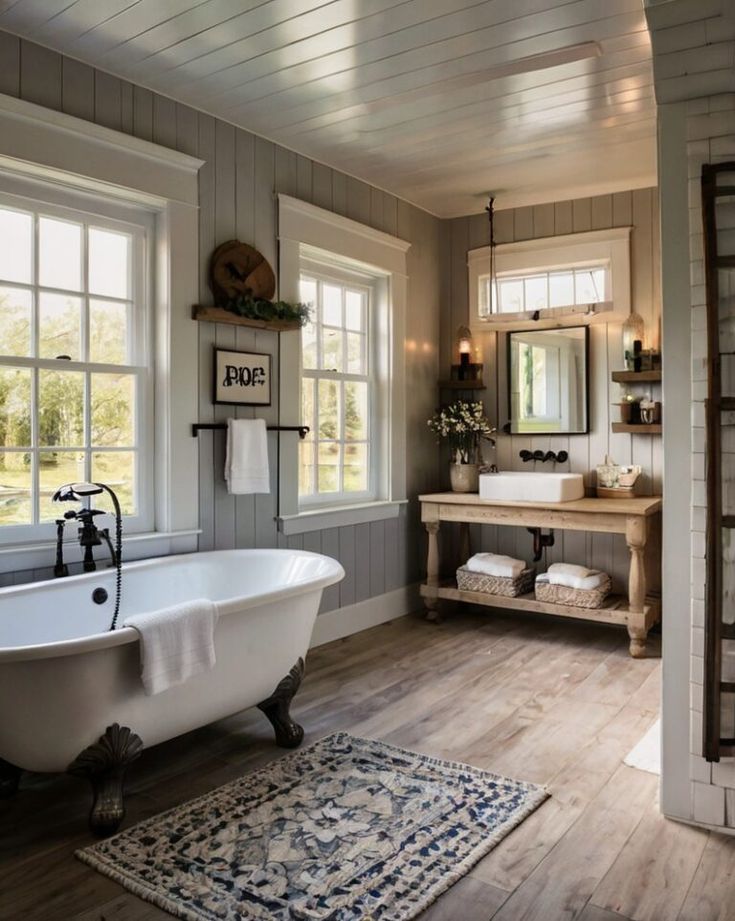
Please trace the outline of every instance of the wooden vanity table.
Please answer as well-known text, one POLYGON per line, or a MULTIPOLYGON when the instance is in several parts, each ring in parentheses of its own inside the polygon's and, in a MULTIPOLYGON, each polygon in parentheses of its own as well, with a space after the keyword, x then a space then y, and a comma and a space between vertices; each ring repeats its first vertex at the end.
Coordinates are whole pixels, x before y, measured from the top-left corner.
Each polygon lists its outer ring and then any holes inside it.
POLYGON ((440 493, 420 496, 422 521, 428 533, 427 578, 421 589, 429 619, 436 619, 440 599, 469 602, 498 608, 513 609, 626 625, 630 639, 630 655, 637 658, 645 656, 648 630, 661 616, 660 598, 650 593, 660 589, 661 498, 604 499, 588 498, 558 503, 483 500, 476 494, 440 493), (470 557, 469 524, 477 524, 548 528, 624 535, 630 554, 628 597, 610 595, 601 608, 589 609, 537 601, 533 593, 513 598, 459 590, 454 578, 442 579, 440 575, 439 535, 441 522, 454 522, 460 524, 460 556, 463 563, 470 557))

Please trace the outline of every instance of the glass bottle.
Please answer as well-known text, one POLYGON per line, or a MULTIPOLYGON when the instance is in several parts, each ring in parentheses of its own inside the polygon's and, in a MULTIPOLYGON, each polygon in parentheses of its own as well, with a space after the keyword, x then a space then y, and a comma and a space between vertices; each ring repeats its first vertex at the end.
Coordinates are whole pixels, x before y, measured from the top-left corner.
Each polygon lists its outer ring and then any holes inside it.
POLYGON ((626 369, 632 371, 636 370, 635 363, 636 357, 640 355, 644 343, 645 325, 642 317, 633 311, 625 321, 622 328, 623 352, 623 357, 626 369))

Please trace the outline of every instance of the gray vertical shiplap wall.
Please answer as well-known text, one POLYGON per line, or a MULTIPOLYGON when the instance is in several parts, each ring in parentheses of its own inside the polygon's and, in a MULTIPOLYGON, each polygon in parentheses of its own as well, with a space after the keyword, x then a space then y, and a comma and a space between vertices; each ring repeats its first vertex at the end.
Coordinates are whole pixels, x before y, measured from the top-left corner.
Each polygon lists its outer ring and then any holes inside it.
MULTIPOLYGON (((275 193, 283 192, 409 241, 409 292, 406 322, 407 438, 407 494, 411 500, 398 519, 333 529, 285 538, 277 532, 277 434, 269 434, 272 486, 271 495, 229 497, 223 480, 224 440, 221 433, 201 433, 199 448, 199 484, 192 483, 193 495, 198 490, 202 549, 289 546, 321 551, 340 560, 348 574, 342 584, 326 590, 321 610, 335 609, 404 586, 420 578, 423 542, 415 497, 438 486, 438 456, 425 422, 433 408, 439 367, 439 319, 442 285, 449 276, 445 223, 389 194, 222 121, 12 35, 0 32, 0 92, 58 110, 204 159, 200 175, 200 301, 212 302, 207 284, 208 258, 216 245, 234 236, 256 246, 275 268, 278 264, 275 193)), ((192 421, 223 421, 232 410, 211 404, 211 365, 214 346, 259 350, 274 355, 273 404, 257 413, 271 423, 278 422, 278 333, 215 324, 199 323, 199 405, 191 408, 192 421)), ((49 577, 51 570, 23 571, 3 576, 5 583, 49 577)), ((254 411, 242 406, 236 412, 246 418, 254 411)))
MULTIPOLYGON (((661 292, 657 188, 649 188, 594 197, 497 211, 494 232, 498 244, 631 225, 631 278, 632 308, 643 317, 651 343, 660 343, 661 292)), ((663 458, 661 436, 612 434, 611 422, 619 420, 620 386, 611 381, 611 371, 623 369, 622 332, 620 324, 591 324, 590 412, 592 424, 588 435, 564 436, 498 436, 495 460, 501 469, 526 469, 518 456, 521 449, 567 450, 570 462, 557 468, 583 473, 588 487, 593 481, 591 472, 609 454, 619 463, 643 466, 642 494, 661 494, 663 458)), ((468 290, 467 251, 489 244, 488 215, 482 214, 449 220, 449 246, 451 255, 450 304, 442 316, 441 341, 441 366, 446 370, 452 360, 458 326, 468 324, 468 290)), ((547 561, 581 562, 613 573, 617 589, 622 589, 627 576, 628 554, 622 537, 559 531, 547 561)), ((506 334, 486 332, 477 337, 487 371, 484 397, 487 414, 500 427, 508 420, 505 402, 506 334)), ((482 534, 476 529, 475 537, 487 547, 496 546, 515 556, 531 559, 530 536, 523 529, 485 528, 482 534)), ((651 395, 660 400, 660 384, 651 395)))

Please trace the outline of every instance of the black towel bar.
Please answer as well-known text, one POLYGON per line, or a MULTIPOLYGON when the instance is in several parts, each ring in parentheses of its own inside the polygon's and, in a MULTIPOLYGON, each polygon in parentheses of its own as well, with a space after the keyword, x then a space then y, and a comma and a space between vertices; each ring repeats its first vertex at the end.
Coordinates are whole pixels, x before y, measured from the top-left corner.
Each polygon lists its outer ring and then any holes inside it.
MULTIPOLYGON (((196 438, 201 430, 226 430, 228 424, 224 423, 194 423, 192 426, 192 436, 196 438)), ((309 426, 268 426, 267 431, 294 431, 298 432, 300 438, 304 439, 310 430, 309 426)))

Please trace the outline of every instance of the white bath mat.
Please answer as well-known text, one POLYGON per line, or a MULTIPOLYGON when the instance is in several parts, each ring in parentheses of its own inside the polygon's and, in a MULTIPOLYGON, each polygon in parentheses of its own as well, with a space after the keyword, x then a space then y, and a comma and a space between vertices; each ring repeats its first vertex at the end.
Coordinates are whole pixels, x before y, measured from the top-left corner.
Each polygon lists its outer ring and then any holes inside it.
POLYGON ((661 774, 661 730, 660 719, 656 721, 623 760, 626 765, 657 775, 661 774))

